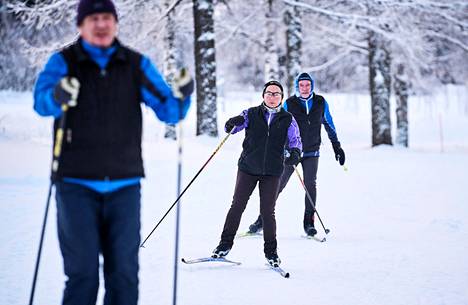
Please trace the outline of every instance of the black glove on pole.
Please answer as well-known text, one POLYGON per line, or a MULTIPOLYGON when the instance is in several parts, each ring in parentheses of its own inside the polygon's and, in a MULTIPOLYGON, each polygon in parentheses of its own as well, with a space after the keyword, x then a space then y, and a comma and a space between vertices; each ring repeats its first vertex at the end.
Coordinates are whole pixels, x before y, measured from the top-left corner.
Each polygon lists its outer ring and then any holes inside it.
POLYGON ((325 227, 317 210, 316 209, 315 204, 311 197, 299 172, 296 166, 294 166, 294 169, 305 191, 308 198, 312 205, 314 210, 317 215, 320 222, 323 228, 325 233, 327 234, 331 231, 330 230, 325 228, 325 227))
POLYGON ((174 78, 174 82, 173 90, 174 96, 182 100, 189 96, 193 93, 194 89, 194 82, 187 68, 181 68, 177 73, 174 78))
POLYGON ((55 87, 53 93, 54 99, 56 103, 63 105, 65 104, 71 107, 77 106, 77 99, 79 91, 80 85, 78 79, 71 77, 63 77, 60 81, 55 87))
POLYGON ((286 158, 284 163, 287 165, 294 166, 295 166, 300 162, 301 158, 301 151, 297 148, 295 147, 289 150, 289 157, 286 158))
POLYGON ((54 89, 54 97, 56 101, 61 104, 62 114, 59 120, 59 122, 55 137, 55 142, 53 152, 53 157, 51 169, 51 176, 43 221, 42 226, 38 251, 36 261, 31 291, 30 296, 29 305, 33 304, 39 266, 40 262, 43 243, 47 221, 52 188, 57 178, 57 174, 63 143, 63 137, 66 124, 67 112, 69 108, 77 105, 77 100, 79 89, 79 83, 76 78, 64 77, 54 89))
POLYGON ((229 133, 233 131, 231 130, 237 126, 241 126, 245 121, 244 117, 241 115, 230 118, 226 121, 225 126, 225 131, 229 133))

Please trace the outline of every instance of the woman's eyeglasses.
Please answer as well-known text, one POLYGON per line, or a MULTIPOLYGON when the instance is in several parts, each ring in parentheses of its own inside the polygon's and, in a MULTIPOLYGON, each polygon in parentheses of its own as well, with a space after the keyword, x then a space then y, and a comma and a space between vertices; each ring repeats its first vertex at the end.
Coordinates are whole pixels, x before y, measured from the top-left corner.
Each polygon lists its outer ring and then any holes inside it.
POLYGON ((276 92, 266 91, 265 94, 268 97, 277 97, 282 95, 282 93, 280 92, 276 92))

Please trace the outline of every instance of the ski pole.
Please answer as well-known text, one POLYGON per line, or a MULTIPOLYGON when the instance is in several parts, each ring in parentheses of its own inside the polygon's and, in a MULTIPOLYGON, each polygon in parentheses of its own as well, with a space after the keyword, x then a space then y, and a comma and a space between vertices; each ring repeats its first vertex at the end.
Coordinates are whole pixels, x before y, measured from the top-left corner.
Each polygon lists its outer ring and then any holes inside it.
MULTIPOLYGON (((181 98, 179 101, 179 123, 178 125, 179 133, 177 137, 178 143, 178 167, 177 174, 177 196, 181 195, 182 170, 183 144, 183 113, 182 115, 183 103, 181 98)), ((179 249, 180 215, 180 205, 177 205, 176 212, 175 244, 174 259, 174 266, 173 289, 173 305, 177 305, 177 298, 178 276, 178 264, 179 260, 178 258, 179 254, 179 249)))
POLYGON ((53 157, 51 169, 51 176, 45 210, 42 226, 40 238, 39 247, 36 260, 35 268, 30 296, 29 305, 33 304, 35 290, 36 284, 43 243, 47 221, 51 195, 52 188, 56 179, 61 153, 63 141, 63 137, 66 123, 67 112, 69 107, 67 104, 62 104, 62 115, 59 122, 55 137, 55 143, 53 151, 53 157))
MULTIPOLYGON (((178 266, 179 258, 178 260, 179 246, 180 219, 180 205, 177 205, 176 210, 176 221, 175 240, 174 263, 174 267, 173 290, 173 305, 177 304, 178 270, 178 266)), ((178 148, 178 165, 177 188, 177 195, 179 196, 181 193, 182 167, 182 158, 183 146, 182 139, 183 133, 182 122, 179 123, 178 148)))
POLYGON ((186 191, 196 179, 219 150, 229 137, 232 133, 228 133, 205 163, 196 174, 189 183, 180 194, 170 207, 159 221, 148 235, 141 244, 140 247, 144 247, 144 245, 149 238, 169 213, 172 209, 179 201, 186 191))
POLYGON ((331 231, 328 229, 326 229, 323 223, 317 210, 316 209, 315 204, 312 199, 310 195, 300 174, 295 165, 293 165, 295 171, 305 191, 308 198, 311 203, 314 210, 317 215, 320 222, 326 234, 327 234, 331 231))

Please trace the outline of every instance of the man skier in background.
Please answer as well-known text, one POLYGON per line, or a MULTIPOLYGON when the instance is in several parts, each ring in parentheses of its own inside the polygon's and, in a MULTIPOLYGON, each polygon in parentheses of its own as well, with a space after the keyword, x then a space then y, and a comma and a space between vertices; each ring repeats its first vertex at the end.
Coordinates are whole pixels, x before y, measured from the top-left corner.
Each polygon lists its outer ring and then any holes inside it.
POLYGON ((112 0, 81 0, 78 5, 77 22, 80 38, 71 45, 52 55, 38 78, 34 93, 34 108, 41 116, 52 116, 56 119, 53 129, 57 129, 59 117, 66 114, 66 122, 62 152, 56 177, 53 177, 56 190, 58 237, 63 258, 64 270, 67 279, 63 297, 63 305, 91 305, 96 303, 99 281, 99 255, 103 255, 104 263, 105 296, 104 305, 136 305, 138 298, 138 253, 140 241, 140 180, 144 175, 141 151, 142 122, 141 101, 153 109, 159 119, 164 122, 174 124, 185 116, 190 104, 190 95, 193 90, 193 81, 187 73, 176 78, 172 91, 147 57, 122 45, 116 37, 118 17, 112 0), (64 113, 61 106, 65 104, 70 108, 64 113))
MULTIPOLYGON (((317 232, 314 225, 314 219, 316 199, 316 179, 318 167, 319 152, 321 141, 321 125, 323 124, 330 140, 335 154, 336 159, 340 165, 344 165, 345 161, 345 154, 339 142, 333 120, 329 110, 329 105, 323 97, 314 93, 314 81, 308 73, 300 73, 295 80, 295 94, 287 99, 283 105, 284 109, 291 113, 297 122, 299 126, 303 149, 303 155, 301 160, 304 176, 304 182, 309 193, 313 201, 313 205, 305 195, 305 209, 303 223, 305 233, 309 236, 314 236, 317 232)), ((280 181, 278 195, 283 190, 294 170, 293 165, 286 165, 280 181)), ((260 214, 256 221, 250 225, 248 233, 253 234, 258 233, 263 227, 263 220, 260 214)))
POLYGON ((276 81, 269 81, 264 86, 262 96, 264 100, 261 105, 244 110, 241 115, 229 119, 225 125, 225 132, 236 133, 245 129, 245 136, 242 153, 238 162, 238 168, 236 184, 232 204, 227 214, 219 245, 214 249, 212 257, 217 258, 226 256, 231 250, 238 227, 250 196, 258 183, 260 195, 260 212, 265 223, 264 236, 264 254, 269 264, 274 267, 279 266, 280 262, 277 252, 275 209, 278 188, 284 164, 295 165, 299 162, 302 147, 297 124, 292 115, 284 110, 281 106, 283 94, 283 89, 280 83, 276 81), (286 143, 288 143, 290 155, 286 160, 284 154, 286 143))

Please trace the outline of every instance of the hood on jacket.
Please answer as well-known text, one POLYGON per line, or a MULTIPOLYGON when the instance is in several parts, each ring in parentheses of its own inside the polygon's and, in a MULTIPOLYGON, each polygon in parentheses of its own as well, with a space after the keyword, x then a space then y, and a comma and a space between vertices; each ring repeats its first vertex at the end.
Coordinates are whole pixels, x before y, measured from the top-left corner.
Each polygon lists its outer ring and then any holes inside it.
POLYGON ((313 94, 314 86, 314 80, 309 73, 304 72, 302 73, 301 73, 296 77, 294 82, 295 92, 296 97, 301 97, 300 93, 299 92, 299 81, 302 80, 307 80, 311 81, 311 87, 310 96, 314 95, 313 94))

